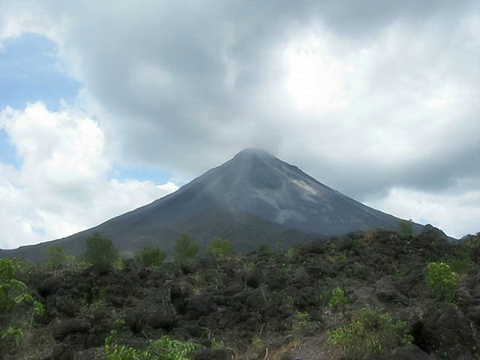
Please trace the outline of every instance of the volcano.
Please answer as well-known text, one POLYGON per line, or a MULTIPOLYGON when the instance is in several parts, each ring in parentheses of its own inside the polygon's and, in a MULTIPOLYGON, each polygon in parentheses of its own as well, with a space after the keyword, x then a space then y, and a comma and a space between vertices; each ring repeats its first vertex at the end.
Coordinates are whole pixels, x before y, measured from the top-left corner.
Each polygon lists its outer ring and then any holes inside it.
MULTIPOLYGON (((262 150, 256 149, 245 149, 228 162, 207 172, 173 193, 137 209, 114 218, 100 225, 62 239, 8 251, 28 259, 42 259, 50 246, 61 245, 67 254, 80 255, 83 251, 86 239, 96 232, 109 237, 120 251, 135 252, 146 244, 155 245, 171 253, 175 240, 183 231, 189 233, 192 238, 203 246, 214 237, 226 238, 233 242, 239 251, 250 251, 263 244, 273 247, 279 244, 286 247, 332 235, 340 235, 354 231, 364 231, 376 228, 397 231, 399 218, 368 207, 322 184, 296 167, 284 162, 262 150)), ((414 224, 416 232, 421 231, 421 225, 414 224)))

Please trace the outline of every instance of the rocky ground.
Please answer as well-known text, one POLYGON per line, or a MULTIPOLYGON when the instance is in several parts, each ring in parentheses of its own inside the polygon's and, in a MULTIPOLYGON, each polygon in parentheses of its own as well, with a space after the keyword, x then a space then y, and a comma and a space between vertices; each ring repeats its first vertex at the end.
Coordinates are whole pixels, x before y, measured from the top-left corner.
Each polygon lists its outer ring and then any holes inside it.
POLYGON ((385 310, 396 321, 403 321, 411 343, 381 348, 378 354, 355 354, 368 359, 480 359, 480 236, 471 236, 459 245, 455 245, 436 229, 427 226, 425 231, 416 237, 402 238, 397 233, 380 231, 354 234, 284 250, 265 250, 245 255, 237 255, 218 260, 200 259, 184 265, 170 262, 159 268, 145 267, 133 260, 126 261, 122 269, 100 266, 83 269, 72 268, 50 269, 43 267, 30 268, 21 278, 34 292, 34 297, 45 305, 45 314, 36 318, 26 341, 5 355, 4 359, 105 359, 104 342, 114 329, 117 343, 144 350, 152 340, 167 335, 171 338, 199 344, 193 359, 340 359, 355 358, 343 347, 329 342, 329 332, 347 323, 364 308, 385 310), (427 264, 431 262, 446 262, 459 273, 453 301, 439 300, 426 283, 427 264), (330 301, 335 288, 343 289, 347 302, 335 304, 330 301))

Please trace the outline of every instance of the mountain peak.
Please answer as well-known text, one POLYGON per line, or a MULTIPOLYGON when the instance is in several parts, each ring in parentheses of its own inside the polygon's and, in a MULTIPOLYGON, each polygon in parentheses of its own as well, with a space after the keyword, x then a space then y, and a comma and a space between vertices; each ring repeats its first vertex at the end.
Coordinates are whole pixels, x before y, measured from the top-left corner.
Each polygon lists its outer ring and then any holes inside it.
POLYGON ((266 158, 273 158, 275 157, 263 149, 257 148, 245 148, 237 154, 234 158, 242 158, 257 157, 265 159, 266 158))
POLYGON ((272 244, 280 243, 289 246, 325 235, 340 235, 353 231, 377 228, 396 230, 398 219, 357 202, 324 185, 299 169, 258 148, 246 148, 224 164, 210 170, 175 192, 150 204, 110 220, 96 227, 60 240, 58 244, 64 245, 66 250, 73 254, 81 254, 86 240, 94 231, 113 239, 120 251, 136 251, 144 244, 158 244, 163 249, 172 252, 175 240, 181 232, 188 232, 204 246, 214 237, 222 237, 233 241, 239 250, 249 251, 257 247, 259 243, 272 244))

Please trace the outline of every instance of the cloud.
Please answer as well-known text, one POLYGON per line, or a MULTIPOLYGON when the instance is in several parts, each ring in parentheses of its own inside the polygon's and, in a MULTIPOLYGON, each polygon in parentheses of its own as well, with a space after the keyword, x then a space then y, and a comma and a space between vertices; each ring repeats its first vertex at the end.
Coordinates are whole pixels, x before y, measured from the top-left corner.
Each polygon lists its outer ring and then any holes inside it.
MULTIPOLYGON (((147 166, 170 171, 175 180, 182 183, 227 160, 244 147, 261 147, 298 166, 319 180, 361 201, 373 202, 399 216, 403 208, 391 206, 400 192, 406 199, 418 196, 432 204, 429 209, 461 208, 471 192, 464 184, 480 177, 479 153, 480 73, 480 4, 475 1, 404 1, 395 3, 365 0, 345 1, 253 2, 227 2, 175 3, 156 1, 108 3, 103 2, 90 6, 81 3, 56 1, 36 2, 30 7, 4 5, 0 12, 9 19, 9 26, 0 27, 0 39, 27 31, 43 34, 58 43, 58 53, 70 74, 83 84, 84 90, 78 100, 98 121, 97 126, 103 136, 101 153, 108 154, 107 166, 147 166)), ((424 216, 420 207, 411 207, 413 214, 404 217, 420 218, 424 216)), ((454 227, 445 217, 439 217, 438 226, 454 227)), ((92 160, 100 173, 108 172, 92 160)))
MULTIPOLYGON (((340 15, 345 16, 348 9, 344 5, 315 7, 302 3, 287 16, 284 7, 224 5, 218 8, 207 5, 199 7, 169 6, 150 4, 151 8, 131 8, 127 1, 113 11, 108 7, 75 9, 75 18, 71 17, 72 7, 63 8, 70 25, 62 36, 65 56, 74 53, 78 70, 86 86, 86 97, 99 108, 99 121, 107 136, 107 145, 120 163, 153 163, 179 171, 200 172, 224 160, 241 148, 262 142, 269 150, 294 149, 301 154, 299 139, 307 139, 311 148, 329 160, 324 169, 330 171, 340 163, 362 173, 365 162, 371 161, 372 172, 382 169, 426 169, 431 158, 436 154, 456 152, 459 144, 475 147, 471 127, 479 128, 473 120, 478 112, 478 71, 474 57, 478 40, 474 23, 475 15, 461 14, 456 22, 446 21, 451 9, 447 2, 437 6, 421 6, 409 1, 392 9, 382 6, 376 9, 363 2, 358 8, 371 14, 365 18, 349 15, 336 26, 340 15), (360 23, 367 25, 360 42, 354 34, 360 23), (218 153, 207 162, 196 155, 218 153), (446 135, 454 137, 454 142, 445 142, 446 135), (268 131, 272 136, 259 136, 263 131, 268 131), (89 29, 83 29, 88 17, 89 29), (124 27, 128 13, 129 27, 124 27), (100 19, 109 22, 108 28, 100 19)), ((389 186, 393 176, 376 185, 389 186)), ((392 173, 403 182, 401 170, 392 173)), ((351 187, 352 191, 361 193, 362 189, 351 187)))
POLYGON ((431 193, 408 189, 396 188, 391 189, 386 197, 376 200, 367 201, 367 204, 372 207, 381 208, 386 212, 394 212, 400 217, 422 223, 429 223, 446 231, 448 235, 460 238, 468 234, 476 234, 479 230, 478 225, 478 221, 480 214, 480 209, 478 205, 480 201, 480 183, 468 181, 470 184, 459 184, 449 191, 442 193, 431 193), (466 185, 467 190, 461 185, 466 185))
POLYGON ((6 108, 0 114, 0 126, 5 129, 22 162, 19 169, 1 163, 0 194, 2 225, 0 229, 0 237, 7 241, 2 246, 13 247, 66 236, 92 226, 137 207, 144 205, 176 189, 176 185, 168 184, 158 186, 151 182, 145 181, 109 179, 111 164, 104 149, 104 134, 96 122, 84 114, 67 106, 57 112, 50 112, 43 103, 30 104, 22 111, 6 108))

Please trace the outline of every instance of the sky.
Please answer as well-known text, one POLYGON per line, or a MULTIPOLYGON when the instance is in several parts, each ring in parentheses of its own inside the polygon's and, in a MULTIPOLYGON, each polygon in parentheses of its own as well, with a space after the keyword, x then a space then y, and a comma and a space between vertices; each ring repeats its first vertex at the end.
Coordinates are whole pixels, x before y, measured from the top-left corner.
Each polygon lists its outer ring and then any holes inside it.
POLYGON ((473 0, 406 0, 397 2, 380 0, 258 1, 166 1, 27 1, 1 0, 0 5, 0 248, 14 248, 64 237, 93 226, 166 195, 248 147, 261 148, 308 173, 322 183, 368 205, 401 218, 434 225, 456 239, 480 230, 480 2, 473 0))

